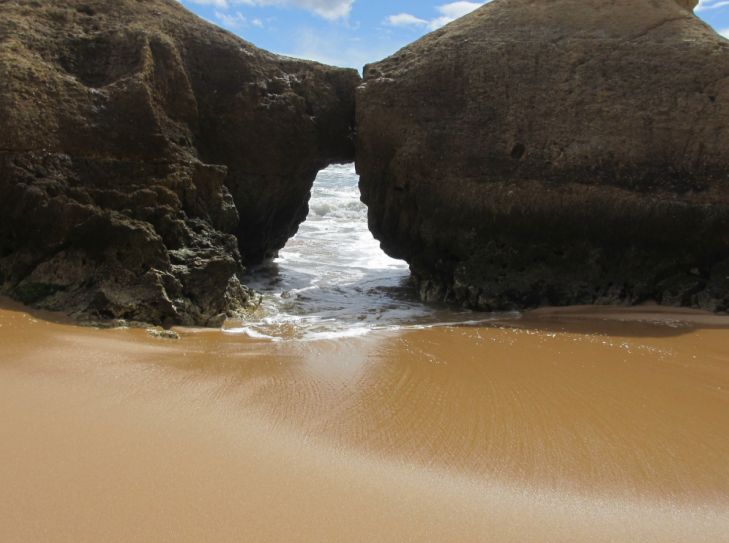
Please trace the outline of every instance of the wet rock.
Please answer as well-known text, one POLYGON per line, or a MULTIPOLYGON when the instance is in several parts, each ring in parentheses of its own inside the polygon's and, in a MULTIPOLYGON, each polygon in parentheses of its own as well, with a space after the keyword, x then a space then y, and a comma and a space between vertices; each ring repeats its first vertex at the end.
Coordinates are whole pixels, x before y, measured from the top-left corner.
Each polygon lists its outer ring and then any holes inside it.
POLYGON ((148 335, 154 338, 160 339, 171 340, 179 340, 180 338, 179 334, 172 330, 168 330, 160 328, 147 328, 146 331, 148 335))
POLYGON ((358 141, 357 164, 371 229, 389 255, 408 260, 424 300, 454 300, 469 306, 494 310, 583 303, 637 303, 648 299, 721 311, 729 309, 729 83, 729 43, 691 13, 695 0, 657 0, 652 2, 585 0, 497 0, 383 60, 366 68, 357 99, 358 141))
POLYGON ((330 163, 353 158, 352 130, 357 72, 271 55, 199 19, 172 0, 98 0, 54 2, 20 1, 0 2, 0 291, 39 307, 68 311, 88 320, 119 319, 167 325, 217 325, 250 303, 250 294, 237 278, 246 262, 257 262, 281 248, 307 214, 308 193, 317 171, 330 163))

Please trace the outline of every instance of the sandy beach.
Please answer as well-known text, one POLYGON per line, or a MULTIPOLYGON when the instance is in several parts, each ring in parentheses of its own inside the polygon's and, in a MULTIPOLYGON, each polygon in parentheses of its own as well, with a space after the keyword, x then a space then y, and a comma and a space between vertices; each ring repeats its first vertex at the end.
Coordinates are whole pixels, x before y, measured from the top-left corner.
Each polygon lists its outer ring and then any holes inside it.
POLYGON ((0 541, 430 541, 719 542, 729 533, 729 379, 729 334, 725 318, 687 312, 604 310, 541 311, 521 319, 485 326, 449 327, 381 333, 335 341, 266 342, 216 331, 180 330, 181 340, 154 339, 143 330, 97 330, 56 323, 6 302, 0 320, 0 541))
POLYGON ((729 543, 729 0, 437 0, 370 2, 363 0, 0 0, 0 543, 729 543))

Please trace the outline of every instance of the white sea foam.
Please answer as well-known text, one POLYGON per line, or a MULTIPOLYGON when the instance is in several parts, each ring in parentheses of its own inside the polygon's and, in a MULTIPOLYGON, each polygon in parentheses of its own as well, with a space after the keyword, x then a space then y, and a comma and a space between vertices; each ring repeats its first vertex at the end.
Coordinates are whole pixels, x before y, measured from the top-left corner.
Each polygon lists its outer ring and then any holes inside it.
POLYGON ((228 329, 227 333, 244 333, 254 338, 287 339, 332 339, 362 335, 374 330, 429 326, 486 319, 471 312, 437 309, 420 303, 409 285, 409 269, 406 263, 386 256, 367 228, 367 208, 360 202, 357 176, 352 165, 330 167, 319 174, 312 190, 309 216, 275 261, 253 271, 246 283, 265 296, 261 308, 237 328, 228 329))

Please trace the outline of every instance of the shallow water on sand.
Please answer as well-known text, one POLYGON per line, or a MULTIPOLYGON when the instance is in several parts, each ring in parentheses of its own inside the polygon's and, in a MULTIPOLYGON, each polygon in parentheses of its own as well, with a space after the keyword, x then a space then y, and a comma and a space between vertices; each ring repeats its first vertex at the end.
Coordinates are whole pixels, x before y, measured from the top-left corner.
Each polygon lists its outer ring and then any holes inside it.
POLYGON ((246 322, 229 323, 225 331, 180 329, 180 340, 155 339, 142 330, 94 330, 57 322, 57 315, 29 314, 15 303, 2 302, 0 312, 0 542, 190 541, 535 542, 729 542, 729 317, 654 307, 545 309, 521 315, 490 315, 419 305, 408 288, 406 266, 383 255, 367 231, 351 167, 336 167, 323 173, 314 189, 310 217, 276 262, 254 275, 255 286, 267 295, 261 308, 246 322))
POLYGON ((381 332, 339 340, 262 342, 240 335, 182 329, 180 341, 153 339, 140 330, 88 330, 48 322, 15 309, 0 311, 0 541, 267 541, 704 542, 724 541, 729 528, 729 336, 725 318, 657 310, 544 313, 484 325, 381 332))

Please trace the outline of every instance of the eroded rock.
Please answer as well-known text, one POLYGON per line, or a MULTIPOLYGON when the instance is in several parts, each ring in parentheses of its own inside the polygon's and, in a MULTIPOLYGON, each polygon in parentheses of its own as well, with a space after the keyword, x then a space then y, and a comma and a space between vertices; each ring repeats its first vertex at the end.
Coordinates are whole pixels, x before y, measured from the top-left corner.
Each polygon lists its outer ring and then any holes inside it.
POLYGON ((407 260, 426 300, 454 300, 473 307, 494 310, 563 304, 636 302, 653 299, 666 304, 695 306, 718 311, 729 310, 729 43, 691 13, 696 1, 497 0, 379 62, 366 67, 357 100, 358 138, 357 164, 371 229, 389 255, 407 260))
POLYGON ((161 324, 216 325, 248 303, 250 294, 237 278, 245 262, 257 262, 282 247, 306 215, 308 194, 317 171, 332 162, 351 160, 354 86, 360 81, 356 72, 275 56, 259 49, 199 19, 172 0, 69 0, 62 2, 18 1, 0 3, 0 291, 39 307, 65 310, 92 319, 121 319, 161 324))

